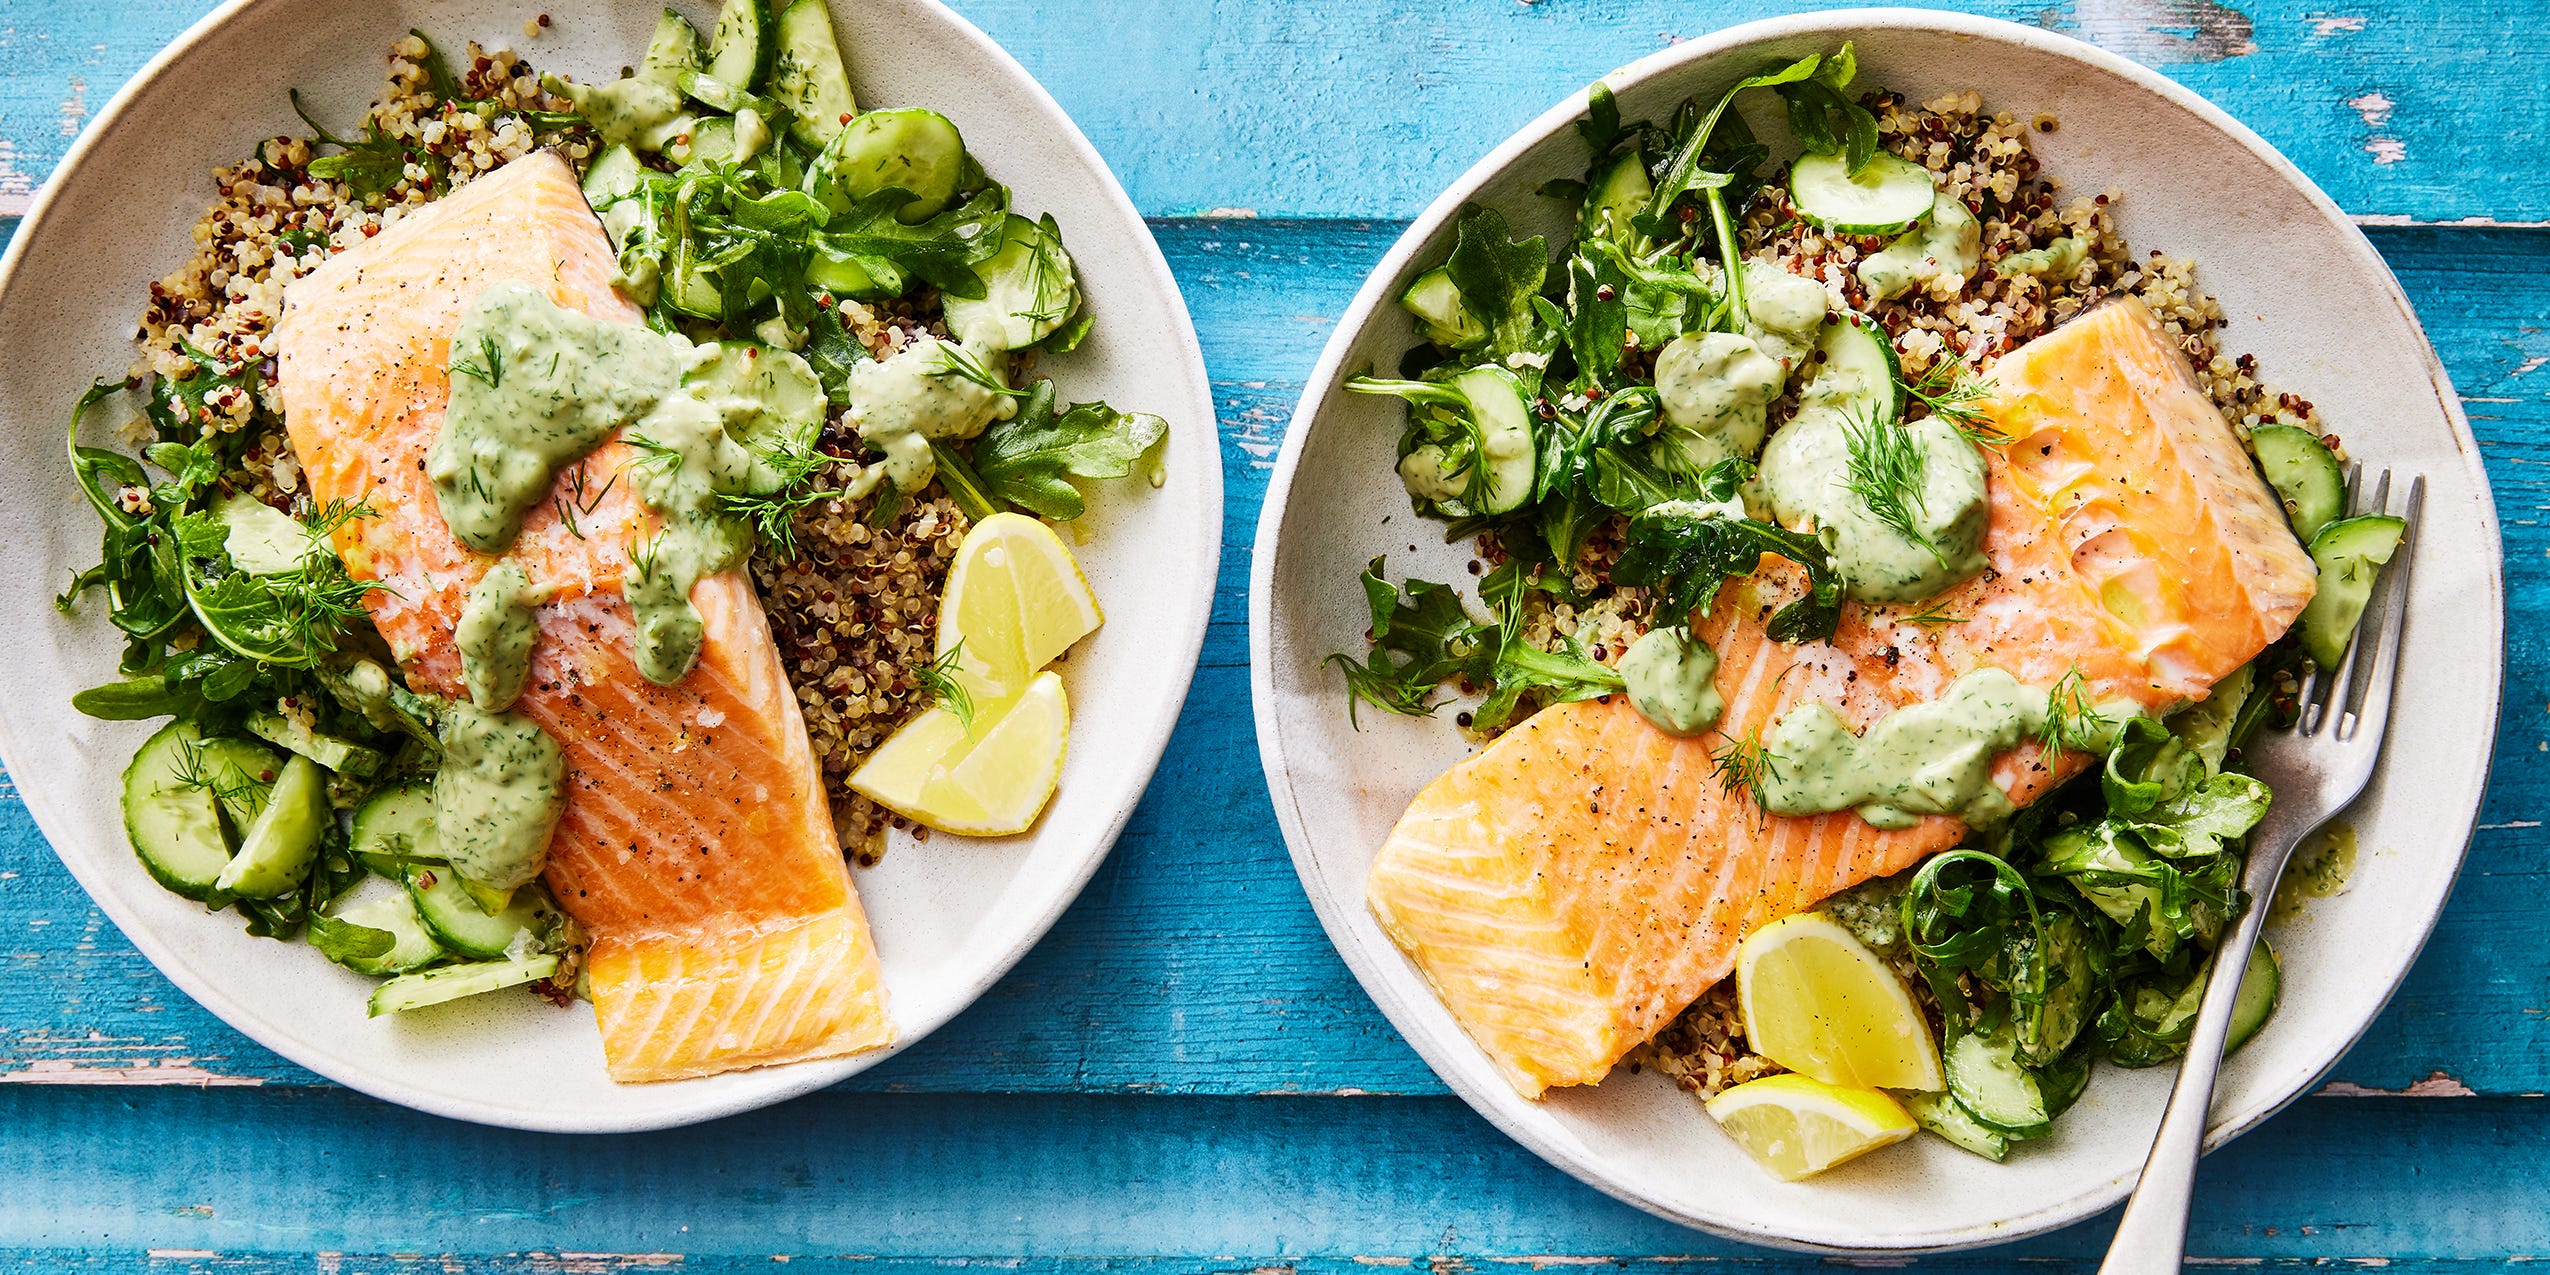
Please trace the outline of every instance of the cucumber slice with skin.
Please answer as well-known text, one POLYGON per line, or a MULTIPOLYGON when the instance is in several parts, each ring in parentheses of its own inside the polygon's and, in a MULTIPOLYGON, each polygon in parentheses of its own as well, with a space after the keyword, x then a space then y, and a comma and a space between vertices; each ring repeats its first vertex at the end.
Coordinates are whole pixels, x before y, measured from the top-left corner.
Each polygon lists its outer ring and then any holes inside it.
POLYGON ((2306 651, 2323 671, 2335 671, 2345 654, 2366 607, 2381 566, 2390 562, 2407 530, 2406 520, 2395 515, 2373 514, 2340 520, 2323 527, 2310 541, 2309 550, 2318 572, 2317 590, 2300 617, 2306 651))
POLYGON ((216 882, 233 854, 223 830, 220 806, 212 790, 184 778, 205 765, 197 728, 186 722, 171 722, 152 735, 137 752, 123 774, 122 812, 130 844, 148 873, 167 889, 189 899, 204 900, 216 893, 216 882))
POLYGON ((859 114, 828 142, 807 170, 803 188, 836 214, 849 210, 858 200, 886 189, 899 189, 914 197, 897 212, 900 220, 908 224, 921 222, 943 210, 957 193, 965 170, 966 153, 960 132, 946 117, 926 109, 908 108, 859 114))
POLYGON ((1801 392, 1802 403, 1833 407, 1852 419, 1889 421, 1901 417, 1904 395, 1900 359, 1890 338, 1875 324, 1854 316, 1828 319, 1818 335, 1814 375, 1801 392))
POLYGON ((968 347, 981 352, 1023 349, 1057 330, 1080 308, 1081 300, 1074 264, 1061 242, 1058 227, 1048 218, 1043 224, 1013 213, 1005 218, 1002 249, 977 271, 984 284, 985 296, 971 300, 950 295, 943 298, 945 323, 968 347))
POLYGON ((1578 239, 1605 238, 1625 246, 1637 236, 1629 221, 1644 211, 1653 198, 1653 186, 1640 151, 1634 146, 1620 154, 1593 183, 1579 209, 1578 239))
POLYGON ((386 755, 374 748, 318 732, 282 714, 263 710, 248 714, 243 723, 251 733, 309 759, 331 771, 358 777, 367 777, 377 773, 387 762, 386 755))
POLYGON ((863 259, 842 253, 818 239, 809 257, 806 272, 808 282, 836 296, 865 300, 898 297, 904 290, 904 277, 891 263, 878 258, 863 259))
POLYGON ((2345 475, 2341 465, 2320 438, 2298 427, 2277 424, 2258 427, 2251 432, 2252 448, 2269 483, 2281 499, 2296 538, 2308 544, 2318 532, 2344 513, 2345 475))
POLYGON ((1435 344, 1451 349, 1467 349, 1483 344, 1489 336, 1484 324, 1468 310, 1456 285, 1449 279, 1448 266, 1439 266, 1419 275, 1403 293, 1399 304, 1418 320, 1420 333, 1435 344))
POLYGON ((606 230, 615 251, 625 245, 627 236, 643 215, 638 202, 624 198, 635 192, 647 171, 632 148, 624 144, 611 144, 598 153, 589 166, 581 187, 590 207, 594 209, 606 230))
MULTIPOLYGON (((1454 377, 1449 384, 1459 394, 1480 435, 1485 456, 1473 458, 1471 464, 1487 465, 1484 505, 1473 512, 1496 514, 1511 512, 1530 497, 1537 471, 1538 447, 1522 385, 1509 371, 1492 365, 1473 368, 1454 377)), ((1470 464, 1448 469, 1449 454, 1443 444, 1424 443, 1409 452, 1398 468, 1413 497, 1441 502, 1462 500, 1469 486, 1470 464)))
POLYGON ((777 48, 772 71, 772 94, 795 114, 790 131, 810 149, 819 150, 857 114, 856 100, 846 75, 827 0, 796 0, 779 13, 776 26, 777 48))
POLYGON ((411 1010, 517 986, 552 976, 556 972, 559 957, 545 954, 520 961, 500 960, 450 966, 402 975, 384 982, 369 998, 366 1016, 375 1017, 411 1010))
POLYGON ((404 881, 404 861, 442 862, 443 858, 435 825, 435 806, 430 779, 417 779, 381 787, 353 815, 351 847, 356 859, 369 870, 392 881, 404 881))
POLYGON ((2226 1045, 2226 1052, 2236 1051, 2255 1035, 2273 1015, 2280 999, 2281 981, 2280 963, 2263 934, 2247 960, 2240 989, 2235 1000, 2226 1045))
POLYGON ((535 885, 516 890, 511 904, 492 916, 482 909, 456 872, 443 867, 410 866, 403 874, 406 888, 427 928, 442 945, 461 956, 489 961, 507 955, 517 935, 534 926, 551 907, 546 892, 535 885))
POLYGON ((687 144, 679 147, 679 154, 668 148, 668 156, 687 168, 708 163, 731 163, 737 159, 738 142, 736 122, 731 116, 712 115, 701 118, 692 128, 687 144))
POLYGON ((317 858, 324 835, 333 825, 334 815, 327 798, 326 773, 311 759, 296 754, 286 762, 266 805, 246 831, 239 850, 216 879, 215 886, 220 892, 247 898, 271 898, 290 892, 306 878, 317 858))
POLYGON ((767 81, 777 46, 770 0, 725 0, 707 45, 705 72, 724 83, 750 91, 767 81))
POLYGON ((638 73, 643 78, 667 85, 676 84, 681 73, 701 70, 707 61, 705 46, 697 30, 678 12, 667 7, 661 14, 638 73))
POLYGON ((2027 1138, 2043 1135, 2050 1119, 2044 1096, 2035 1077, 2017 1061, 2016 1041, 2007 1031, 1991 1034, 1968 1032, 1957 1037, 1944 1053, 1943 1062, 1951 1096, 1981 1124, 2007 1137, 2027 1138))
POLYGON ((388 932, 394 941, 389 951, 377 957, 346 957, 337 962, 356 972, 376 976, 405 974, 446 958, 450 954, 431 936, 411 898, 398 890, 349 907, 336 914, 337 920, 388 932))
POLYGON ((1856 176, 1848 173, 1846 157, 1842 153, 1802 155, 1791 167, 1790 178, 1791 199, 1801 218, 1822 228, 1853 235, 1896 235, 1931 215, 1935 191, 1931 172, 1889 152, 1879 151, 1856 176))
POLYGON ((1924 1128, 1959 1148, 1997 1163, 2005 1159, 2011 1139, 1981 1123, 1948 1093, 1905 1093, 1896 1095, 1908 1113, 1924 1128))

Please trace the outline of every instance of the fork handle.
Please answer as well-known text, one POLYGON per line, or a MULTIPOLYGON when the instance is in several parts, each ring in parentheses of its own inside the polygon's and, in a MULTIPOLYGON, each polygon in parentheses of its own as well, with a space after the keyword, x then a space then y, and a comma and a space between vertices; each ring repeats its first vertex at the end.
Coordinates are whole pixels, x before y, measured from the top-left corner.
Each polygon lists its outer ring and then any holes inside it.
POLYGON ((2239 988, 2268 910, 2266 897, 2255 897, 2219 946, 2182 1065, 2138 1185, 2127 1204, 2099 1275, 2174 1275, 2181 1270, 2195 1170, 2209 1122, 2209 1110, 2239 988))

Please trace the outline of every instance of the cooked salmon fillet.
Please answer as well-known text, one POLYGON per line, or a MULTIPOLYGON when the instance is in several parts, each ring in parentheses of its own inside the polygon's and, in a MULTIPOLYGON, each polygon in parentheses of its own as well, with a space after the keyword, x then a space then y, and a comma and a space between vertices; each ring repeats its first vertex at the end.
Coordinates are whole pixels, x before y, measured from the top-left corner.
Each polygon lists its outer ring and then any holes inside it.
MULTIPOLYGON (((2196 699, 2282 634, 2312 596, 2313 568, 2239 442, 2148 310, 2130 298, 2102 305, 1998 362, 1991 413, 2011 443, 1989 451, 1988 570, 1929 604, 1963 622, 1928 626, 1902 622, 1925 605, 1848 606, 1831 641, 1786 646, 1764 635, 1769 614, 1800 589, 1796 567, 1768 558, 1764 575, 1731 583, 1696 629, 1722 657, 1715 683, 1727 706, 1718 730, 1690 740, 1663 735, 1618 697, 1544 709, 1423 789, 1379 852, 1368 879, 1367 904, 1508 1081, 1527 1098, 1556 1086, 1592 1083, 1728 972, 1745 934, 1863 880, 1898 872, 1963 839, 1962 822, 1934 815, 1907 829, 1880 832, 1850 811, 1803 818, 1767 816, 1741 787, 1730 793, 1713 758, 1736 738, 1759 738, 1790 707, 1821 700, 1860 731, 1894 708, 1938 698, 1959 675, 1988 666, 2043 688, 2078 670, 2088 697, 2160 713, 2196 699)), ((1997 758, 1994 778, 2022 806, 2088 764, 2079 750, 2048 758, 2033 741, 1997 758)))
MULTIPOLYGON (((879 964, 834 831, 817 764, 764 613, 741 569, 701 581, 691 595, 707 626, 699 663, 678 686, 656 686, 636 671, 620 577, 645 513, 622 474, 630 451, 615 439, 559 479, 556 502, 532 512, 509 556, 554 597, 538 609, 540 636, 518 710, 562 744, 568 800, 550 849, 546 881, 562 905, 592 933, 588 977, 612 1077, 654 1081, 850 1053, 892 1040, 879 964)), ((284 416, 314 497, 362 501, 377 513, 339 530, 335 542, 355 576, 381 583, 366 604, 415 688, 457 698, 464 693, 454 632, 469 587, 497 561, 462 547, 444 522, 423 461, 445 415, 450 336, 485 286, 510 280, 545 286, 555 303, 600 317, 636 323, 641 313, 610 287, 614 253, 563 159, 540 151, 463 187, 289 285, 277 334, 284 416)))

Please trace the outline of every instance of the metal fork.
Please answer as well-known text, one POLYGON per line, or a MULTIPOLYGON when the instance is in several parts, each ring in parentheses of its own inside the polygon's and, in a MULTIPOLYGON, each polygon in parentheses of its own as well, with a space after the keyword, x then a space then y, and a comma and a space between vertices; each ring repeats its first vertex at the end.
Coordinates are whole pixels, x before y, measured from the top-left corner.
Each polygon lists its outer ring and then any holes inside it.
MULTIPOLYGON (((2100 1271, 2102 1275, 2158 1275, 2181 1270, 2193 1180, 2239 986, 2275 890, 2294 849, 2363 793, 2378 759, 2389 715, 2410 577, 2425 493, 2423 475, 2408 480, 2403 510, 2408 526, 2351 647, 2332 674, 2315 671, 2302 684, 2300 718, 2288 739, 2266 741, 2250 752, 2251 771, 2274 793, 2270 810, 2251 834, 2242 883, 2252 902, 2222 940, 2175 1086, 2144 1168, 2100 1271)), ((2384 470, 2363 513, 2388 511, 2393 475, 2384 470)), ((2349 471, 2347 505, 2354 509, 2361 468, 2349 471)))

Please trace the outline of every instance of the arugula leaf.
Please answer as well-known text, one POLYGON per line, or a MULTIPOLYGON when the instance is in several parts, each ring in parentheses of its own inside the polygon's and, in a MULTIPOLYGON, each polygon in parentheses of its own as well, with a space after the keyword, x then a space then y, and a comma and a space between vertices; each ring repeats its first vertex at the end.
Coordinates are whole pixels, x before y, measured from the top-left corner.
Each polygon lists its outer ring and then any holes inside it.
POLYGON ((1810 77, 1780 84, 1776 88, 1787 104, 1790 127, 1806 149, 1821 154, 1844 153, 1848 172, 1856 176, 1873 159, 1878 143, 1878 125, 1871 111, 1843 93, 1856 75, 1855 53, 1849 41, 1818 67, 1810 77))
POLYGON ((1085 499, 1067 478, 1122 478, 1167 438, 1167 422, 1158 416, 1117 411, 1103 403, 1082 403, 1057 411, 1052 381, 1037 380, 1014 418, 993 423, 973 449, 972 466, 987 495, 1065 522, 1085 512, 1085 499))
POLYGON ((1489 207, 1473 205, 1463 211, 1457 224, 1456 243, 1445 268, 1464 305, 1489 331, 1489 351, 1500 364, 1511 354, 1534 350, 1534 329, 1541 316, 1534 305, 1551 265, 1545 239, 1540 236, 1514 242, 1503 214, 1489 207))
MULTIPOLYGON (((1748 518, 1731 517, 1686 501, 1670 501, 1642 511, 1629 521, 1623 552, 1612 573, 1616 582, 1658 589, 1667 614, 1705 613, 1726 578, 1754 574, 1766 553, 1794 562, 1808 573, 1808 592, 1777 610, 1765 626, 1769 636, 1783 643, 1829 639, 1839 622, 1842 582, 1822 543, 1814 537, 1748 518)), ((1747 470, 1730 468, 1742 462, 1723 462, 1707 475, 1730 494, 1747 470)))
POLYGON ((349 960, 371 960, 387 955, 395 945, 395 936, 388 931, 345 921, 315 911, 307 915, 308 937, 327 959, 342 964, 349 960))
POLYGON ((1404 715, 1430 715, 1439 705, 1434 696, 1443 683, 1457 676, 1486 691, 1486 699, 1471 713, 1472 728, 1489 732, 1507 723, 1528 693, 1547 703, 1569 702, 1617 692, 1626 686, 1620 673, 1590 658, 1571 640, 1558 652, 1542 651, 1519 638, 1524 592, 1515 576, 1499 593, 1501 621, 1491 625, 1472 621, 1450 586, 1414 579, 1394 588, 1383 575, 1384 559, 1375 557, 1361 577, 1372 616, 1371 651, 1362 663, 1340 653, 1329 657, 1348 680, 1350 721, 1359 702, 1404 715))
MULTIPOLYGON (((1770 68, 1739 81, 1725 92, 1709 112, 1694 119, 1687 131, 1677 130, 1678 142, 1655 185, 1654 194, 1645 211, 1632 221, 1641 233, 1660 241, 1673 238, 1677 229, 1676 206, 1684 196, 1701 190, 1723 188, 1733 182, 1735 172, 1753 165, 1729 163, 1716 172, 1700 167, 1722 117, 1738 95, 1748 89, 1786 85, 1809 79, 1823 63, 1821 55, 1810 55, 1785 66, 1770 68)), ((1750 132, 1746 129, 1743 140, 1750 143, 1750 132)))
POLYGON ((430 151, 412 150, 382 132, 376 119, 367 113, 363 122, 361 140, 351 141, 339 137, 315 121, 301 105, 296 88, 287 93, 293 109, 314 132, 313 142, 341 147, 340 153, 312 158, 304 168, 310 176, 342 181, 360 198, 370 199, 384 194, 404 178, 406 166, 413 160, 426 170, 430 187, 439 194, 445 186, 447 171, 444 162, 430 151))
POLYGON ((1588 88, 1588 115, 1574 126, 1597 158, 1611 151, 1623 132, 1616 96, 1605 81, 1597 80, 1588 88))
POLYGON ((1980 850, 1955 850, 1930 858, 1915 875, 1901 902, 1902 931, 1916 965, 1946 1013, 1951 1038, 1969 1031, 1995 1032, 2012 1023, 2033 1023, 2040 1035, 2047 1000, 2049 944, 2044 914, 2028 881, 2005 859, 1980 850), (1960 985, 1960 976, 1971 978, 2000 994, 1972 1016, 1957 1011, 1973 1001, 1960 985))

